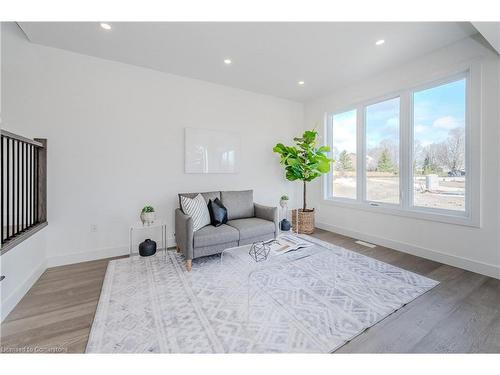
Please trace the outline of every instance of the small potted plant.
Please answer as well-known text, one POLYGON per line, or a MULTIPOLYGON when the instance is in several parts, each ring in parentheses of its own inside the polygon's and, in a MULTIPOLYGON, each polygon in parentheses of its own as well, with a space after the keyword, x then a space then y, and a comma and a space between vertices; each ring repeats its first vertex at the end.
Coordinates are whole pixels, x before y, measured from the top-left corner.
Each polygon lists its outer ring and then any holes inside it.
POLYGON ((286 195, 282 195, 280 199, 280 203, 279 203, 282 209, 283 207, 283 209, 287 206, 289 199, 290 198, 286 195))
POLYGON ((155 211, 153 207, 151 206, 144 206, 141 212, 141 213, 140 217, 143 224, 144 225, 150 225, 154 222, 155 218, 155 211))

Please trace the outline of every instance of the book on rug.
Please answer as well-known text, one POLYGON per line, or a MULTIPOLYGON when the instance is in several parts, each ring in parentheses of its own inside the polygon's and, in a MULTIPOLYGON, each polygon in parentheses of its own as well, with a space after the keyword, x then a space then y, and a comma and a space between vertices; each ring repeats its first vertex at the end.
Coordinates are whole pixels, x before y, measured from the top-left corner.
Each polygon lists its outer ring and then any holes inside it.
POLYGON ((296 236, 290 235, 280 235, 277 239, 270 244, 270 255, 278 255, 286 253, 290 251, 297 250, 301 248, 313 246, 313 243, 307 241, 303 239, 296 236))

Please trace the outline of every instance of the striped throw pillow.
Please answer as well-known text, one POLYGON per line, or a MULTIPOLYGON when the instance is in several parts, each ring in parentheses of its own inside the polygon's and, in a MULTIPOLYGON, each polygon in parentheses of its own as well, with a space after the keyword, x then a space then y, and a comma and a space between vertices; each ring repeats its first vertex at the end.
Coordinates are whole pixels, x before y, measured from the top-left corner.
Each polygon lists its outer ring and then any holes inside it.
POLYGON ((193 222, 193 230, 196 231, 205 226, 211 223, 208 209, 207 204, 205 200, 201 194, 199 194, 194 198, 192 199, 181 195, 181 207, 184 213, 192 218, 193 222))

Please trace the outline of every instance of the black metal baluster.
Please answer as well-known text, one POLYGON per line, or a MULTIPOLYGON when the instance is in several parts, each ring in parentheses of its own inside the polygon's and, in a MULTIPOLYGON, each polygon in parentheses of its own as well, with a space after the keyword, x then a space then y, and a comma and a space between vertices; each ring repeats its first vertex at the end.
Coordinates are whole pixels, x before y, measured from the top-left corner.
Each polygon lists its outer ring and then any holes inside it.
POLYGON ((19 234, 23 229, 24 211, 24 157, 24 145, 22 142, 20 145, 21 150, 19 162, 21 171, 20 178, 21 191, 20 200, 20 228, 18 231, 19 234))
POLYGON ((30 201, 31 199, 31 219, 30 221, 32 226, 34 223, 34 173, 34 154, 35 146, 32 145, 30 153, 31 153, 30 158, 31 168, 30 172, 31 188, 30 201))
POLYGON ((33 207, 33 168, 32 155, 33 145, 29 145, 29 176, 29 214, 28 227, 32 227, 33 207))
POLYGON ((28 220, 28 144, 24 143, 23 144, 24 155, 23 158, 23 165, 25 176, 24 174, 23 182, 24 180, 23 191, 24 219, 22 223, 22 227, 23 231, 27 228, 28 220))
POLYGON ((38 182, 38 161, 39 149, 37 146, 35 149, 35 223, 38 223, 38 193, 39 189, 38 182))
POLYGON ((20 193, 19 197, 20 205, 20 221, 19 219, 20 225, 17 234, 19 234, 23 231, 24 215, 24 183, 25 185, 24 176, 24 143, 20 142, 20 158, 18 162, 19 162, 20 170, 20 193))
POLYGON ((29 165, 28 160, 28 151, 29 145, 25 143, 25 214, 24 229, 27 229, 29 221, 28 219, 28 215, 29 211, 28 212, 29 206, 29 182, 28 178, 29 176, 28 169, 29 165))
POLYGON ((21 146, 19 141, 17 141, 17 157, 15 161, 16 161, 17 173, 17 178, 16 191, 17 189, 16 200, 17 204, 16 205, 16 214, 17 212, 16 220, 17 224, 16 227, 16 231, 12 234, 15 235, 19 232, 20 224, 20 187, 21 189, 20 179, 21 175, 20 174, 20 148, 21 146))
POLYGON ((35 225, 38 221, 38 197, 37 199, 38 193, 38 181, 37 177, 38 171, 38 147, 35 146, 34 151, 34 223, 35 225))
POLYGON ((31 154, 31 145, 27 143, 27 166, 26 164, 27 172, 27 189, 26 187, 27 195, 27 210, 26 227, 28 230, 31 225, 31 158, 30 160, 31 154))
MULTIPOLYGON (((3 244, 4 242, 4 185, 5 184, 1 183, 0 200, 1 201, 0 208, 1 213, 0 224, 0 243, 3 244)), ((4 148, 4 137, 0 135, 0 147, 1 161, 0 159, 1 164, 0 179, 4 182, 4 148)))
POLYGON ((6 230, 7 234, 6 239, 8 239, 10 234, 10 228, 9 211, 10 201, 9 197, 10 193, 9 189, 10 181, 10 141, 7 137, 6 140, 6 153, 7 151, 6 158, 6 167, 7 165, 6 174, 6 230))

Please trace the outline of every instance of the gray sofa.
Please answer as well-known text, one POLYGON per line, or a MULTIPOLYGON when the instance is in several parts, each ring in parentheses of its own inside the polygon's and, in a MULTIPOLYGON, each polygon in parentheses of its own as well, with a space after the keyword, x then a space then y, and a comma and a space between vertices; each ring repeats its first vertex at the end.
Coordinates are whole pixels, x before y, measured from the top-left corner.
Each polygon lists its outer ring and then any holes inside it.
MULTIPOLYGON (((252 243, 258 241, 276 238, 279 232, 278 221, 278 211, 277 207, 264 206, 253 202, 253 190, 244 191, 218 191, 201 193, 207 202, 211 199, 219 198, 227 209, 228 215, 228 223, 216 227, 209 224, 193 233, 193 223, 191 217, 183 213, 182 208, 177 208, 175 212, 175 236, 178 252, 183 252, 185 257, 187 270, 191 271, 192 259, 219 253, 228 248, 252 243)), ((181 207, 180 201, 182 196, 192 198, 200 193, 180 193, 179 198, 179 207, 181 207)))

